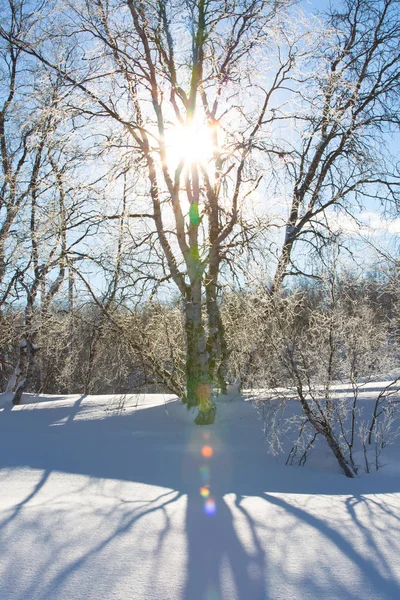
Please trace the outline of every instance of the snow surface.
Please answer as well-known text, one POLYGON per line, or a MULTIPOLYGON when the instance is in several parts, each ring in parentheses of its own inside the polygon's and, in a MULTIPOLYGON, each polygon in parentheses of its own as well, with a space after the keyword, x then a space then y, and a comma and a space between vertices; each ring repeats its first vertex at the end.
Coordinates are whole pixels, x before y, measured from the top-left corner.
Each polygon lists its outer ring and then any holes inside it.
POLYGON ((171 396, 24 396, 22 406, 11 408, 7 394, 0 401, 0 600, 297 600, 400 599, 400 473, 393 465, 399 462, 399 447, 391 447, 392 467, 351 481, 329 468, 287 467, 267 454, 261 424, 251 404, 238 397, 219 403, 217 424, 207 428, 192 425, 193 415, 171 396), (211 497, 206 500, 199 492, 208 483, 211 497))

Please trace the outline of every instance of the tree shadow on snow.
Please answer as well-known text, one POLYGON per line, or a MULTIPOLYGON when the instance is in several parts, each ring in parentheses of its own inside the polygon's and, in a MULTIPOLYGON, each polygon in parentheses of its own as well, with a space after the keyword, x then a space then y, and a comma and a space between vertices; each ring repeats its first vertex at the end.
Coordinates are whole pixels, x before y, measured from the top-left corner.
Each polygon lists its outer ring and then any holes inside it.
MULTIPOLYGON (((266 461, 260 423, 255 419, 232 420, 228 425, 198 428, 175 420, 166 414, 165 406, 155 406, 123 414, 85 419, 79 416, 86 406, 81 396, 72 407, 52 405, 48 408, 11 411, 2 414, 0 421, 0 468, 28 467, 42 470, 42 476, 29 493, 6 514, 0 525, 0 548, 1 538, 33 500, 38 503, 52 472, 70 473, 89 476, 93 480, 116 480, 142 483, 170 490, 145 503, 135 507, 135 498, 128 507, 121 499, 120 517, 113 530, 94 542, 89 550, 61 565, 43 588, 40 571, 47 572, 49 565, 41 565, 21 595, 11 598, 55 598, 71 578, 81 571, 85 572, 97 557, 108 550, 117 540, 125 538, 141 518, 162 511, 165 527, 158 533, 158 545, 152 561, 161 553, 171 527, 168 508, 185 497, 187 503, 185 523, 185 532, 187 540, 186 583, 179 596, 183 600, 209 600, 224 598, 222 590, 232 590, 232 596, 242 600, 259 600, 269 598, 269 557, 266 548, 273 547, 275 541, 273 524, 266 524, 263 531, 246 506, 246 497, 257 497, 265 506, 265 513, 269 512, 268 504, 283 509, 299 523, 318 530, 370 583, 371 588, 385 598, 394 598, 398 589, 393 581, 389 567, 385 570, 385 558, 374 544, 371 532, 365 531, 357 519, 355 505, 366 501, 364 494, 376 491, 399 492, 399 481, 393 478, 365 478, 350 482, 342 476, 322 473, 319 478, 305 469, 287 468, 266 461), (276 495, 284 492, 292 494, 344 494, 348 496, 348 512, 373 551, 375 558, 368 558, 358 552, 343 534, 310 511, 276 495), (237 522, 245 523, 248 538, 245 544, 237 522)), ((395 519, 395 512, 388 505, 384 508, 395 519)), ((43 499, 43 511, 49 504, 49 499, 43 499)), ((289 570, 285 576, 289 582, 291 576, 289 570)))

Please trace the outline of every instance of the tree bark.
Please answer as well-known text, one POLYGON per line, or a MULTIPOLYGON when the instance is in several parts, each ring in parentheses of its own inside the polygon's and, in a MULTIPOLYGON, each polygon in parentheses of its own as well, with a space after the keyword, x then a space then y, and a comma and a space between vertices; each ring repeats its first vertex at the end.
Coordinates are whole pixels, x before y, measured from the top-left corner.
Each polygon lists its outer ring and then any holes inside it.
POLYGON ((221 317, 217 299, 217 274, 206 281, 206 300, 208 323, 208 328, 207 349, 209 376, 211 381, 216 383, 220 389, 222 394, 226 394, 227 390, 225 373, 226 369, 227 348, 225 338, 225 329, 221 317))
POLYGON ((206 345, 206 335, 202 319, 201 296, 201 279, 192 282, 188 296, 185 302, 185 323, 186 345, 186 402, 189 409, 198 405, 198 413, 194 423, 201 425, 212 424, 215 418, 216 408, 212 400, 212 391, 208 368, 206 345))
POLYGON ((318 434, 319 433, 325 438, 339 465, 342 469, 346 477, 350 478, 354 478, 355 474, 349 466, 337 441, 328 423, 315 417, 305 398, 300 389, 298 389, 299 396, 301 405, 304 413, 318 434))
POLYGON ((13 396, 12 401, 13 405, 19 405, 23 393, 30 381, 32 376, 37 348, 33 341, 24 337, 20 343, 20 353, 18 365, 16 370, 17 378, 15 386, 13 390, 13 396))

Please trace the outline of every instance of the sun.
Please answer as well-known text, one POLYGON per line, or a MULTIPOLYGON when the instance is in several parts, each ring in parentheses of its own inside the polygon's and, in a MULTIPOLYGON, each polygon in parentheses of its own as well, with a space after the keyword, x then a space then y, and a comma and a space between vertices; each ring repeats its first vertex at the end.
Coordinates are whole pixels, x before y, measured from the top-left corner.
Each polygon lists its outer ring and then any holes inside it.
POLYGON ((189 125, 177 125, 169 129, 166 135, 166 148, 168 160, 176 164, 183 161, 185 165, 189 166, 196 163, 203 164, 207 164, 212 159, 214 150, 213 133, 212 128, 204 124, 204 122, 198 122, 194 121, 189 125))

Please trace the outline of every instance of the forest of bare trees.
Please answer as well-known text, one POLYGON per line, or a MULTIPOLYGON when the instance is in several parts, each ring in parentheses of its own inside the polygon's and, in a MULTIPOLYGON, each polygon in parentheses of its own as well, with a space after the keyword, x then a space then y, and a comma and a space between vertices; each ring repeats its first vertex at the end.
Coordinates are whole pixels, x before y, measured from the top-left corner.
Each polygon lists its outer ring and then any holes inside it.
POLYGON ((137 390, 172 391, 197 412, 197 424, 213 423, 217 408, 216 397, 236 381, 241 387, 278 388, 291 386, 296 392, 306 421, 325 437, 348 476, 352 475, 350 439, 346 458, 336 455, 340 446, 329 426, 333 410, 329 402, 329 386, 335 381, 354 382, 397 369, 398 355, 399 294, 396 243, 386 255, 379 251, 355 241, 363 227, 363 210, 396 219, 399 197, 400 6, 398 0, 346 0, 317 15, 290 0, 70 0, 61 3, 2 0, 0 27, 0 277, 1 383, 17 405, 24 391, 40 393, 125 393, 137 390), (325 410, 310 400, 315 384, 326 388, 325 410), (359 266, 368 249, 369 272, 359 266))

